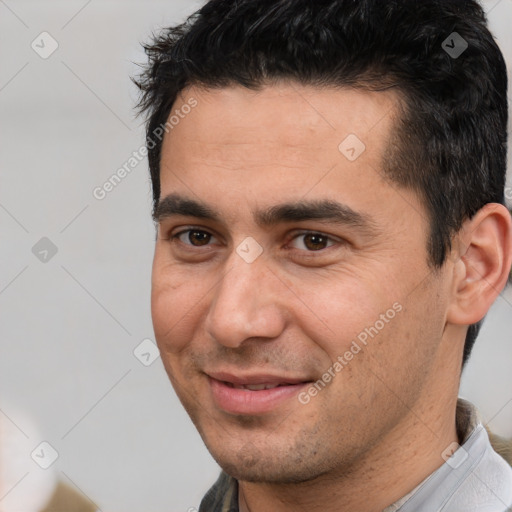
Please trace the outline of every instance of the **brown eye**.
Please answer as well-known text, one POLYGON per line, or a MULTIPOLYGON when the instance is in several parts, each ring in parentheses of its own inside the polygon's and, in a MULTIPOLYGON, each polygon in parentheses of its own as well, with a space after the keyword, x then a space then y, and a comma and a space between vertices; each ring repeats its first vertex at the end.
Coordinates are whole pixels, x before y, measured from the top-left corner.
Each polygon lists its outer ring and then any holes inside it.
POLYGON ((318 251, 326 248, 333 244, 333 241, 327 236, 320 233, 304 233, 297 236, 294 241, 295 247, 299 249, 304 249, 308 251, 318 251))
POLYGON ((191 245, 196 245, 200 246, 208 244, 212 236, 208 233, 200 231, 190 231, 188 237, 189 241, 193 244, 191 245))
POLYGON ((317 250, 325 248, 327 246, 328 238, 321 235, 315 234, 309 234, 304 236, 304 243, 307 248, 311 250, 317 250))
POLYGON ((208 245, 214 237, 208 232, 199 230, 189 229, 175 235, 182 243, 198 247, 208 245))

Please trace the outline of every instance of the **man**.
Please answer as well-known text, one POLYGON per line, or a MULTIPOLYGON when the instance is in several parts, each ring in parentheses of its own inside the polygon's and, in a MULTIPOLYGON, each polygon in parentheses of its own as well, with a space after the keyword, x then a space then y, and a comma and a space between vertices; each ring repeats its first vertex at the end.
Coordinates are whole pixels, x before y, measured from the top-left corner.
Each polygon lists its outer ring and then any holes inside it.
POLYGON ((483 317, 506 283, 512 260, 512 221, 504 203, 507 113, 507 76, 503 58, 486 26, 485 15, 476 1, 284 0, 211 0, 183 25, 165 30, 146 48, 150 62, 137 82, 143 93, 139 107, 148 115, 147 134, 157 236, 152 274, 152 315, 156 338, 169 379, 212 455, 224 471, 202 502, 200 512, 377 511, 505 511, 512 503, 512 470, 493 449, 472 405, 457 398, 462 366, 469 356, 483 317))

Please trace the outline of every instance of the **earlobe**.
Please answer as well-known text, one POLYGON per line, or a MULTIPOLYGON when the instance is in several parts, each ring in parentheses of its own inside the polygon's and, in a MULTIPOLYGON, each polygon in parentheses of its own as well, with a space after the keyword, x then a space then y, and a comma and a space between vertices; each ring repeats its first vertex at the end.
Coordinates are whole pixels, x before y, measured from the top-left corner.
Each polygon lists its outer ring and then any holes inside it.
POLYGON ((466 221, 458 236, 460 254, 453 267, 453 295, 447 318, 448 322, 461 325, 470 325, 479 321, 484 317, 494 301, 505 286, 509 276, 512 259, 512 222, 510 214, 506 207, 500 204, 490 203, 479 210, 471 220, 466 221))

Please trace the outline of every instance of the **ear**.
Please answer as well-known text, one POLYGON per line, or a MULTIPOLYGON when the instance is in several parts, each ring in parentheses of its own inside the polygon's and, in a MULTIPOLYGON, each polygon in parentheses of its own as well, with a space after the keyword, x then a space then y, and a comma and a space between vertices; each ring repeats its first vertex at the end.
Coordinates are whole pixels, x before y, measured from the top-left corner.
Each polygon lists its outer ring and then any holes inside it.
POLYGON ((472 219, 466 221, 456 238, 456 261, 453 270, 453 291, 452 300, 448 310, 447 321, 458 325, 470 325, 482 319, 506 284, 509 277, 512 260, 512 219, 510 213, 505 206, 495 203, 489 203, 477 212, 472 219))

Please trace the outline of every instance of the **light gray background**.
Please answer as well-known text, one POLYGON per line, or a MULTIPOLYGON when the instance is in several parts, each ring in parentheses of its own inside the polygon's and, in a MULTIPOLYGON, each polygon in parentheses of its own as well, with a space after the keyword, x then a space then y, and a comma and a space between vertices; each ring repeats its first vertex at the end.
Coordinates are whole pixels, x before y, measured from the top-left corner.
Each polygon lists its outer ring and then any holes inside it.
MULTIPOLYGON (((1 107, 0 266, 0 440, 0 511, 30 512, 29 500, 44 495, 42 488, 57 476, 82 492, 106 512, 184 511, 196 506, 219 472, 174 393, 159 359, 146 368, 132 352, 145 338, 154 340, 150 314, 150 276, 155 230, 150 217, 151 197, 146 159, 137 165, 129 175, 101 201, 94 198, 91 191, 102 184, 144 144, 143 127, 132 111, 137 91, 127 78, 138 71, 132 63, 145 60, 139 43, 147 39, 152 30, 181 21, 202 3, 182 0, 148 1, 0 0, 0 103, 1 107), (43 441, 49 442, 60 456, 48 470, 42 470, 29 455, 43 441), (44 30, 58 42, 59 48, 45 60, 30 47, 44 30), (42 237, 48 237, 59 250, 48 262, 40 262, 31 249, 42 237)), ((489 315, 463 379, 461 394, 475 402, 495 432, 512 437, 512 293, 509 289, 499 298, 489 315)), ((485 1, 492 29, 512 69, 512 0, 485 1)))

